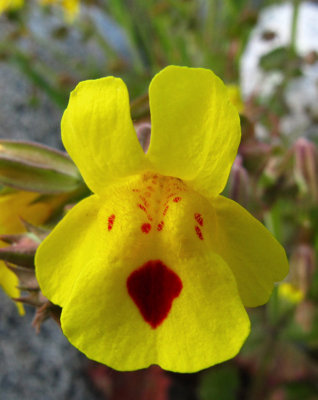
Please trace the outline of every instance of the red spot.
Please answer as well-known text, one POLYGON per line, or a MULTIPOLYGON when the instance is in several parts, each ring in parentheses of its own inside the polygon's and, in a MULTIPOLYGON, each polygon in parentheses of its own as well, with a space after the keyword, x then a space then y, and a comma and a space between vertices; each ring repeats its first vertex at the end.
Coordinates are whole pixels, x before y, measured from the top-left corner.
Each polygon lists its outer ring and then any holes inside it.
POLYGON ((115 216, 113 213, 112 215, 108 217, 108 231, 110 231, 113 227, 114 222, 115 218, 115 216))
POLYGON ((164 210, 163 213, 164 217, 165 216, 169 208, 169 205, 167 205, 164 210))
POLYGON ((203 235, 201 229, 197 226, 195 226, 195 229, 196 233, 200 240, 204 240, 203 235))
POLYGON ((151 225, 148 223, 144 223, 141 227, 142 232, 143 232, 147 234, 149 233, 151 229, 151 225))
POLYGON ((203 217, 200 215, 202 214, 196 213, 195 212, 194 217, 195 219, 202 228, 203 225, 203 217))
POLYGON ((179 203, 177 202, 181 201, 181 197, 176 197, 173 199, 173 202, 179 203))
POLYGON ((163 229, 164 225, 164 221, 162 221, 158 224, 157 229, 159 231, 161 231, 163 229))
POLYGON ((152 186, 147 186, 147 188, 148 190, 153 191, 154 189, 153 190, 152 186))
POLYGON ((181 280, 177 274, 166 266, 161 260, 150 260, 136 270, 131 273, 127 280, 127 289, 129 294, 138 308, 145 321, 154 329, 158 327, 165 319, 169 313, 174 299, 179 296, 183 286, 181 280))

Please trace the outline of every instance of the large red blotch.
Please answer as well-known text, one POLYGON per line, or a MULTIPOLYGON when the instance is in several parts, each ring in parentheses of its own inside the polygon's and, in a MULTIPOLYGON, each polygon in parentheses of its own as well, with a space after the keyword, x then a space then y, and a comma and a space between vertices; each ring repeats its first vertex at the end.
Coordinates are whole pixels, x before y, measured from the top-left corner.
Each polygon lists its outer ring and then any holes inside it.
POLYGON ((178 275, 167 267, 161 260, 150 260, 142 266, 131 273, 127 280, 127 287, 129 294, 139 309, 145 321, 151 325, 154 329, 161 324, 166 317, 167 317, 172 305, 173 300, 178 297, 182 289, 182 282, 178 275))

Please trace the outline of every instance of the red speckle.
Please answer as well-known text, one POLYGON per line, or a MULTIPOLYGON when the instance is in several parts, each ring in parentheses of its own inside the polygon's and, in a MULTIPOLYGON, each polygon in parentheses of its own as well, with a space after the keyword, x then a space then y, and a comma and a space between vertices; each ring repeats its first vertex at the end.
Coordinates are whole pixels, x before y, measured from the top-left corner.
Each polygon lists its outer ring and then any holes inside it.
POLYGON ((138 207, 142 210, 146 212, 146 210, 145 206, 141 205, 143 204, 138 204, 138 207))
POLYGON ((195 212, 194 217, 195 219, 202 228, 203 225, 203 217, 200 215, 202 214, 196 213, 195 212))
POLYGON ((148 190, 153 191, 154 189, 153 190, 152 186, 147 186, 147 188, 148 190))
POLYGON ((151 193, 150 192, 146 192, 143 194, 147 197, 150 197, 151 195, 151 193))
POLYGON ((147 213, 147 209, 142 204, 138 204, 138 207, 145 212, 149 221, 152 221, 152 217, 147 213))
POLYGON ((111 230, 113 227, 114 222, 115 218, 115 216, 113 213, 112 215, 108 217, 108 231, 112 231, 111 230))
POLYGON ((140 192, 140 190, 138 189, 132 189, 133 192, 140 192))
POLYGON ((163 213, 164 217, 165 216, 169 208, 169 205, 167 205, 164 210, 163 213))
POLYGON ((141 195, 139 196, 142 201, 143 202, 145 207, 148 207, 149 205, 149 204, 146 199, 142 196, 141 195))
POLYGON ((151 224, 147 223, 144 223, 141 227, 142 232, 143 232, 147 234, 150 232, 151 228, 151 224))
POLYGON ((163 229, 164 225, 164 221, 162 221, 158 224, 157 229, 159 231, 161 231, 163 229))
POLYGON ((195 226, 195 231, 200 240, 204 240, 203 235, 201 229, 197 226, 195 226))
POLYGON ((165 319, 169 313, 174 299, 179 296, 183 286, 181 280, 177 274, 166 266, 161 260, 150 260, 136 270, 131 273, 127 280, 127 289, 129 294, 138 308, 145 321, 154 329, 158 327, 165 319))
POLYGON ((173 199, 173 202, 179 203, 177 202, 181 201, 181 197, 176 197, 173 199))

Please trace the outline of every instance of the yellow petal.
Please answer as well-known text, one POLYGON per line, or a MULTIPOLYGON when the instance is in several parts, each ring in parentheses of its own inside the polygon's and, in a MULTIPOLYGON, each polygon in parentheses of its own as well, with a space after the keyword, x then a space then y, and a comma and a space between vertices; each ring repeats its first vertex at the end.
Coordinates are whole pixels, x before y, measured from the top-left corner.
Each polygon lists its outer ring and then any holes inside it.
POLYGON ((75 15, 79 12, 79 0, 40 0, 40 3, 44 5, 55 4, 61 5, 63 8, 65 12, 65 14, 67 18, 70 22, 74 19, 75 15))
POLYGON ((83 352, 90 358, 119 370, 132 370, 145 368, 155 363, 165 369, 178 372, 194 372, 229 359, 237 354, 249 332, 249 320, 239 298, 234 278, 223 260, 214 254, 191 258, 182 259, 162 254, 163 262, 179 275, 183 285, 181 293, 174 301, 168 316, 155 330, 145 322, 136 306, 127 292, 126 281, 130 273, 137 267, 136 262, 147 261, 146 257, 131 258, 132 263, 128 263, 129 259, 112 259, 112 269, 104 267, 100 260, 91 263, 90 268, 84 269, 75 286, 70 300, 63 309, 61 319, 63 331, 73 345, 83 352))
MULTIPOLYGON (((20 292, 17 288, 18 283, 18 279, 16 275, 6 267, 4 263, 0 260, 0 285, 8 296, 12 298, 17 298, 20 296, 20 292)), ((24 315, 25 313, 23 305, 20 303, 16 303, 16 305, 20 314, 20 315, 24 315)))
POLYGON ((305 294, 302 290, 296 287, 296 286, 289 282, 282 282, 278 287, 278 295, 282 300, 287 302, 291 304, 298 304, 304 300, 305 294))
POLYGON ((158 364, 166 369, 181 372, 193 372, 233 357, 239 350, 249 332, 249 321, 241 301, 233 274, 222 258, 211 252, 209 233, 214 225, 213 210, 207 200, 194 192, 178 179, 146 173, 141 176, 129 178, 125 183, 111 186, 104 198, 90 197, 74 207, 42 244, 36 254, 37 277, 44 294, 54 302, 63 306, 62 317, 62 329, 69 340, 89 357, 120 370, 132 370, 146 367, 152 364, 158 364), (168 313, 155 328, 144 317, 128 289, 128 280, 131 274, 150 261, 160 261, 178 276, 182 284, 181 292, 174 299, 168 313), (204 226, 199 216, 204 214, 204 226))
POLYGON ((18 9, 22 7, 24 3, 24 0, 0 0, 0 13, 1 13, 7 10, 11 10, 18 9))
POLYGON ((54 201, 53 202, 36 201, 41 195, 38 193, 22 191, 14 191, 4 194, 0 194, 0 207, 1 211, 0 216, 0 234, 6 234, 21 233, 25 231, 25 228, 21 220, 21 218, 35 225, 43 223, 51 214, 54 207, 54 201))
POLYGON ((216 222, 215 240, 212 246, 223 258, 232 270, 236 279, 241 297, 245 306, 249 307, 253 307, 264 304, 269 298, 272 291, 274 282, 282 280, 288 273, 288 263, 284 249, 264 226, 237 203, 229 199, 219 196, 212 204, 215 209, 216 215, 216 222))
POLYGON ((37 250, 35 260, 35 265, 41 267, 36 269, 36 275, 40 286, 45 296, 49 298, 52 302, 61 306, 65 303, 75 282, 83 268, 86 268, 89 263, 91 258, 95 257, 94 248, 99 241, 95 234, 96 230, 95 226, 97 222, 96 217, 100 207, 99 200, 96 196, 91 196, 83 200, 70 210, 63 220, 59 222, 55 228, 41 244, 37 250))
POLYGON ((65 11, 67 13, 68 17, 72 19, 78 13, 79 9, 79 0, 63 0, 62 4, 65 11))
POLYGON ((147 155, 160 174, 178 177, 185 181, 200 193, 212 197, 217 195, 223 190, 236 154, 240 139, 240 126, 238 114, 228 97, 226 88, 220 79, 210 70, 171 66, 166 68, 156 75, 152 81, 149 90, 152 130, 150 147, 147 155))
MULTIPOLYGON (((38 225, 46 221, 53 211, 55 207, 61 203, 65 197, 64 196, 56 196, 49 200, 43 201, 39 201, 40 194, 31 192, 19 191, 14 191, 6 193, 0 193, 0 207, 1 211, 0 216, 0 234, 15 234, 25 232, 25 227, 22 222, 22 219, 32 224, 38 225)), ((19 297, 21 292, 17 289, 18 279, 15 274, 8 269, 1 261, 0 263, 0 284, 8 295, 11 297, 19 297)), ((24 314, 24 309, 21 303, 16 303, 20 314, 24 314)), ((0 246, 7 245, 0 241, 0 246)))
POLYGON ((238 85, 234 84, 228 84, 226 86, 229 97, 232 103, 236 108, 239 113, 243 112, 244 108, 244 104, 242 100, 240 88, 238 85))
POLYGON ((78 167, 85 181, 92 191, 96 193, 105 193, 109 185, 124 177, 135 174, 145 169, 147 162, 134 130, 130 114, 128 93, 125 84, 118 78, 108 77, 96 80, 81 82, 71 94, 69 104, 63 116, 62 123, 62 139, 66 149, 78 167))

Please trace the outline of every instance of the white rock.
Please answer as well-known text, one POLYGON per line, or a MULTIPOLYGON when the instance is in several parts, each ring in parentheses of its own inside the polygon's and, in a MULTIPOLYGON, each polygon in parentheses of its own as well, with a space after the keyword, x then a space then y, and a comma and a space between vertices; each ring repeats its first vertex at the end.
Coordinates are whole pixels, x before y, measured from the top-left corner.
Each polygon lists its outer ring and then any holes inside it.
MULTIPOLYGON (((284 71, 267 72, 262 70, 259 65, 261 57, 279 47, 290 45, 292 28, 293 6, 290 2, 279 5, 272 6, 262 11, 257 24, 251 33, 248 43, 241 59, 240 72, 242 94, 245 99, 253 95, 266 99, 274 93, 276 87, 282 82, 284 71), (271 40, 265 40, 262 35, 266 32, 273 32, 276 36, 271 40)), ((290 110, 290 114, 282 118, 280 127, 282 132, 292 137, 296 137, 304 133, 312 123, 312 118, 318 118, 318 62, 311 65, 305 63, 301 68, 303 76, 291 79, 285 93, 285 100, 290 110)), ((314 51, 318 52, 318 5, 310 2, 304 2, 300 4, 297 23, 295 48, 298 54, 303 57, 314 51)))

